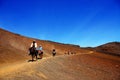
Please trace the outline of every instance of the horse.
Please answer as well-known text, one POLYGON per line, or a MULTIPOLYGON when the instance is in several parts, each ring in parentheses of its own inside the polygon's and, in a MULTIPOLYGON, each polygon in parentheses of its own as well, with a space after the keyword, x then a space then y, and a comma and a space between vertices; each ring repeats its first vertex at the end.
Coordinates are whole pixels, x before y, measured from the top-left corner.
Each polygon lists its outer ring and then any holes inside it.
POLYGON ((38 49, 38 54, 40 58, 41 60, 43 56, 43 51, 39 50, 38 49))
POLYGON ((56 56, 56 52, 54 48, 52 52, 54 58, 55 54, 56 56))
POLYGON ((34 61, 34 57, 36 56, 36 61, 38 59, 37 56, 37 51, 35 47, 31 47, 30 49, 29 47, 30 54, 32 57, 32 61, 34 61))

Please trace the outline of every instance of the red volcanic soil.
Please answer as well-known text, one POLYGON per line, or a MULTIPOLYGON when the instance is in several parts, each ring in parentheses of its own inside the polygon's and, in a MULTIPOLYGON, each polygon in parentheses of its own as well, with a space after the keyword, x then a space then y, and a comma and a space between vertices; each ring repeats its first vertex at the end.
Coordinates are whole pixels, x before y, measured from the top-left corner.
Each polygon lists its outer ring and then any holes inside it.
POLYGON ((28 56, 28 49, 30 45, 30 43, 35 39, 31 38, 25 37, 18 34, 14 34, 5 30, 1 29, 0 30, 0 80, 120 80, 120 57, 101 53, 99 53, 93 50, 94 51, 83 49, 76 45, 73 45, 63 44, 55 42, 40 40, 36 39, 38 43, 38 45, 42 45, 44 50, 44 54, 43 58, 33 62, 28 62, 31 58, 32 57, 28 56), (53 57, 52 58, 51 51, 54 47, 55 48, 57 52, 57 56, 53 57), (65 55, 64 53, 68 52, 69 51, 77 54, 72 54, 68 55, 68 54, 65 55))
MULTIPOLYGON (((19 35, 20 34, 16 34, 2 29, 0 29, 0 66, 1 64, 12 63, 18 61, 25 60, 30 58, 32 57, 28 56, 28 49, 30 46, 30 45, 34 39, 35 38, 31 38, 19 35)), ((42 40, 35 39, 38 44, 38 45, 42 45, 44 52, 45 53, 44 56, 47 57, 51 56, 52 50, 53 49, 55 48, 57 52, 57 55, 60 55, 65 53, 66 52, 70 51, 75 53, 79 53, 81 50, 81 52, 85 52, 84 50, 80 49, 80 47, 76 45, 71 45, 63 44, 55 42, 42 40)))
POLYGON ((96 51, 104 53, 113 55, 120 56, 120 42, 109 42, 111 43, 107 43, 99 46, 95 48, 96 51))
POLYGON ((25 62, 17 63, 13 65, 10 65, 0 69, 0 80, 29 80, 27 79, 34 80, 120 80, 120 59, 116 57, 116 58, 111 56, 108 59, 109 55, 104 55, 106 56, 96 53, 98 54, 85 54, 69 55, 65 55, 54 57, 50 57, 44 58, 41 60, 40 60, 33 62, 25 62))

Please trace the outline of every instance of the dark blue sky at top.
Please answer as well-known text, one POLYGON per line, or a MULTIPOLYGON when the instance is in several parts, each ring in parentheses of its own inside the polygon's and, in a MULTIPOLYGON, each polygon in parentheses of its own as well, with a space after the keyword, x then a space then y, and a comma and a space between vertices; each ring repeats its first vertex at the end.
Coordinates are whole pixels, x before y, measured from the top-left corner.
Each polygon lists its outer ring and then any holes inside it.
POLYGON ((32 37, 45 40, 49 40, 57 42, 75 44, 77 44, 84 47, 91 46, 96 46, 109 42, 116 41, 120 41, 120 0, 0 0, 0 27, 9 31, 20 34, 25 36, 32 37))

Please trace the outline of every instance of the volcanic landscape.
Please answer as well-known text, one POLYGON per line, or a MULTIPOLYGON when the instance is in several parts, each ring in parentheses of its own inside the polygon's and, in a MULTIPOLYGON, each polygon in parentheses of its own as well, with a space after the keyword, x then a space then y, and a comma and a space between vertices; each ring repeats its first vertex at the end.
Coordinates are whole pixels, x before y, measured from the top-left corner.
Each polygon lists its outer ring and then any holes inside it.
POLYGON ((35 38, 26 37, 22 35, 14 33, 11 32, 0 28, 0 80, 120 80, 120 42, 112 42, 101 45, 97 47, 82 47, 78 45, 69 44, 65 44, 51 41, 35 39, 38 44, 38 45, 42 45, 44 53, 42 59, 39 59, 35 61, 31 62, 31 57, 32 56, 28 55, 28 50, 30 46, 30 45, 34 39, 35 38), (56 55, 54 58, 52 55, 52 49, 56 49, 57 54, 56 55), (69 51, 69 55, 68 53, 69 51))

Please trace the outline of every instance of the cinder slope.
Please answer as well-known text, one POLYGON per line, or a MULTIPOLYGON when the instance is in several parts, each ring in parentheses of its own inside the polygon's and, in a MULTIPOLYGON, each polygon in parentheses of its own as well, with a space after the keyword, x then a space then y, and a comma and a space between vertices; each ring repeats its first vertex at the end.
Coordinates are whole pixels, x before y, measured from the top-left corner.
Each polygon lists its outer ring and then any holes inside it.
MULTIPOLYGON (((118 58, 117 62, 115 58, 114 61, 111 57, 111 59, 109 58, 103 57, 105 55, 102 55, 102 57, 97 55, 95 54, 81 54, 83 55, 78 54, 80 55, 66 55, 55 57, 48 57, 38 61, 30 63, 22 62, 24 63, 15 64, 15 65, 4 68, 1 70, 0 71, 0 80, 120 80, 120 61, 118 58), (6 70, 3 70, 4 69, 6 70)), ((109 57, 108 54, 107 57, 109 57)))
MULTIPOLYGON (((30 46, 30 45, 34 39, 35 38, 31 38, 19 35, 20 34, 17 34, 4 30, 0 28, 0 66, 1 64, 12 63, 18 61, 29 59, 31 59, 30 55, 29 57, 28 54, 28 49, 30 46)), ((44 54, 45 52, 44 57, 48 57, 51 56, 52 49, 54 49, 55 48, 57 52, 57 56, 58 55, 64 54, 64 53, 69 51, 78 53, 82 52, 82 53, 86 51, 79 48, 81 47, 74 45, 70 45, 54 42, 50 41, 40 40, 36 39, 36 43, 37 41, 38 45, 42 45, 43 46, 44 54)))
POLYGON ((115 56, 120 56, 120 42, 110 42, 96 47, 87 47, 83 49, 85 49, 89 50, 103 53, 108 54, 115 56))
POLYGON ((109 42, 111 43, 107 43, 102 45, 95 48, 94 48, 96 51, 104 53, 113 55, 120 56, 120 42, 109 42))
POLYGON ((63 44, 55 42, 40 40, 36 39, 39 46, 40 44, 43 46, 44 52, 44 58, 41 60, 40 60, 33 62, 29 62, 27 61, 32 58, 29 56, 28 55, 28 49, 30 45, 30 43, 35 39, 31 38, 25 37, 18 34, 15 34, 5 30, 1 29, 0 30, 0 80, 120 80, 120 59, 118 56, 114 56, 105 54, 99 53, 93 50, 92 51, 84 49, 82 49, 78 46, 74 45, 63 44), (57 57, 51 57, 51 51, 54 47, 55 48, 57 52, 57 57), (75 55, 62 55, 66 52, 69 52, 67 51, 78 53, 75 55))

